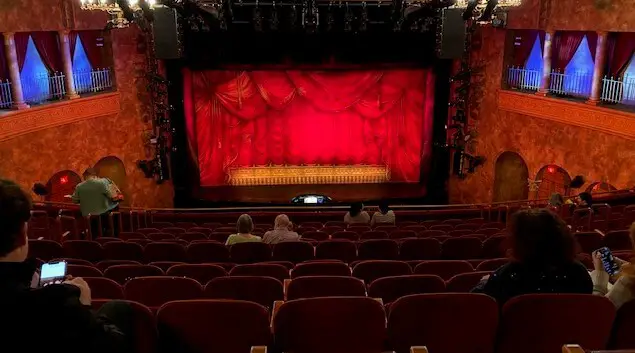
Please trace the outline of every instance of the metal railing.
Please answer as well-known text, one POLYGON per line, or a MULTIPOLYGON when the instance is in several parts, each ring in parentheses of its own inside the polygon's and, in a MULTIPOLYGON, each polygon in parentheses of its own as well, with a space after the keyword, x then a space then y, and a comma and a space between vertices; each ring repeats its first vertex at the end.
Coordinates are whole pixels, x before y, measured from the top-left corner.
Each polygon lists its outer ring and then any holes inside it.
POLYGON ((555 94, 588 98, 591 94, 593 76, 585 73, 564 73, 557 71, 552 71, 551 76, 549 91, 555 94))
POLYGON ((542 72, 537 70, 529 70, 524 68, 518 67, 508 67, 507 83, 510 88, 525 90, 530 91, 537 91, 540 87, 542 76, 542 72))
POLYGON ((75 89, 78 94, 91 93, 109 90, 112 89, 112 80, 109 68, 103 68, 90 71, 77 71, 73 72, 74 85, 75 89))
POLYGON ((8 79, 5 81, 0 81, 0 109, 6 109, 11 107, 12 103, 11 83, 8 79))
POLYGON ((25 100, 28 104, 39 104, 51 100, 58 100, 63 98, 66 92, 65 89, 64 74, 59 72, 49 74, 44 74, 28 77, 22 77, 22 87, 25 100))
POLYGON ((635 77, 630 76, 618 77, 617 78, 605 76, 602 83, 602 91, 601 100, 604 102, 618 104, 635 105, 635 77))

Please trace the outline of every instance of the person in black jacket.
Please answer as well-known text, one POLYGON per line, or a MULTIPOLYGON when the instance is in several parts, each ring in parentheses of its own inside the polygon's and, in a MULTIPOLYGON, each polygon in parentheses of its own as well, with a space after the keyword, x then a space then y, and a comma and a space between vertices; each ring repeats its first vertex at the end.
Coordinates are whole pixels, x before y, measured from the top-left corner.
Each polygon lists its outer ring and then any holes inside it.
POLYGON ((554 213, 546 209, 529 209, 520 211, 513 215, 509 231, 513 260, 508 264, 501 267, 490 276, 486 276, 472 291, 487 294, 495 298, 501 305, 513 297, 524 294, 539 293, 572 293, 591 294, 593 290, 593 285, 586 267, 575 259, 575 241, 569 229, 564 221, 554 213))
POLYGON ((131 352, 130 335, 123 333, 131 320, 132 309, 123 302, 114 302, 104 305, 98 314, 91 312, 91 290, 82 278, 69 278, 62 284, 54 284, 39 288, 36 262, 27 259, 29 245, 27 235, 28 222, 32 205, 30 197, 17 185, 10 181, 0 179, 0 338, 2 352, 28 351, 30 352, 101 353, 131 352), (120 321, 118 326, 113 320, 109 320, 109 316, 120 321))

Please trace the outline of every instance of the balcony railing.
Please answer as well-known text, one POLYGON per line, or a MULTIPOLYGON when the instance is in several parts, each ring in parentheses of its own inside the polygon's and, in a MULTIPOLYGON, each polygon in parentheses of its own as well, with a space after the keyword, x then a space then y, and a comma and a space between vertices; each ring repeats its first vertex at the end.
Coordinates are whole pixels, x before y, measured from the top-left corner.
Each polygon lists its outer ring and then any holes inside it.
POLYGON ((620 78, 606 77, 603 79, 601 100, 604 102, 616 104, 635 105, 635 77, 625 76, 620 78))
POLYGON ((75 90, 78 94, 93 93, 112 89, 112 80, 109 68, 105 68, 89 71, 77 71, 73 73, 75 90))
POLYGON ((63 73, 55 72, 57 73, 26 77, 22 77, 22 87, 25 100, 28 104, 40 104, 47 101, 54 100, 58 100, 63 98, 66 92, 65 90, 64 77, 65 77, 63 73))
POLYGON ((551 73, 550 92, 556 94, 570 96, 588 98, 591 94, 593 76, 585 73, 563 73, 555 71, 551 73))
POLYGON ((511 67, 508 69, 507 82, 510 88, 531 91, 537 91, 540 86, 542 75, 541 71, 535 70, 529 70, 524 68, 518 67, 511 67))
POLYGON ((8 80, 4 81, 0 81, 0 109, 6 109, 11 107, 12 103, 11 82, 8 80))

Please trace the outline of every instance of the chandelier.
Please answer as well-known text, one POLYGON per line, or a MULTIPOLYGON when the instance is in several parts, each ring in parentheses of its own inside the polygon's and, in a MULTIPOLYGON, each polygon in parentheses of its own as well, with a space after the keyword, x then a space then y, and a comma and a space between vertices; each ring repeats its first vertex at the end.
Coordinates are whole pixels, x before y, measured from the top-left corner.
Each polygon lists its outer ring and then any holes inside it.
MULTIPOLYGON (((454 7, 461 8, 468 8, 471 4, 476 3, 476 8, 484 8, 487 6, 488 2, 492 2, 492 0, 456 0, 454 7)), ((522 0, 497 0, 497 7, 501 8, 516 7, 522 5, 522 0)))
POLYGON ((109 19, 107 23, 107 27, 112 28, 123 28, 128 27, 133 18, 135 13, 140 12, 145 7, 153 8, 156 4, 156 0, 141 0, 142 4, 141 5, 139 0, 80 0, 82 10, 101 11, 106 11, 109 15, 109 19))

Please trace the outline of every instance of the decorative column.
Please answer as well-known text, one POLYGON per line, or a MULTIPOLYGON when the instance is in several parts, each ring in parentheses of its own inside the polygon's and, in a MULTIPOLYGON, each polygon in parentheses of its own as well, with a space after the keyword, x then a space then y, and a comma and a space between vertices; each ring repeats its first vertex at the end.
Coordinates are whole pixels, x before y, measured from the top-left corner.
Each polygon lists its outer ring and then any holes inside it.
POLYGON ((593 105, 597 105, 600 103, 600 99, 602 88, 603 76, 604 78, 607 55, 607 50, 608 32, 604 31, 597 32, 597 43, 595 51, 595 58, 593 78, 592 84, 591 95, 587 103, 593 105))
POLYGON ((555 33, 555 30, 547 30, 545 34, 545 39, 543 51, 543 70, 541 83, 537 95, 546 96, 549 92, 551 75, 552 65, 552 44, 555 33))
POLYGON ((62 59, 63 66, 63 70, 65 78, 66 98, 71 99, 79 98, 79 95, 76 93, 74 85, 74 78, 72 66, 72 60, 69 41, 69 30, 59 30, 58 34, 60 42, 60 48, 62 59))
POLYGON ((18 62, 13 32, 4 32, 4 36, 5 54, 11 80, 11 87, 13 103, 12 104, 12 109, 25 109, 30 107, 25 103, 22 88, 20 74, 20 70, 18 62))

